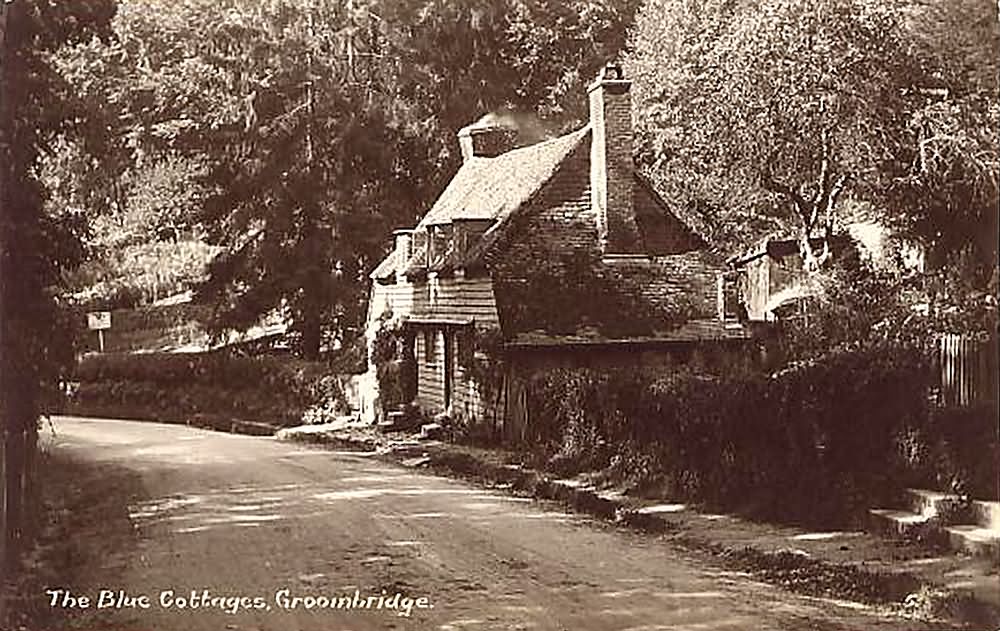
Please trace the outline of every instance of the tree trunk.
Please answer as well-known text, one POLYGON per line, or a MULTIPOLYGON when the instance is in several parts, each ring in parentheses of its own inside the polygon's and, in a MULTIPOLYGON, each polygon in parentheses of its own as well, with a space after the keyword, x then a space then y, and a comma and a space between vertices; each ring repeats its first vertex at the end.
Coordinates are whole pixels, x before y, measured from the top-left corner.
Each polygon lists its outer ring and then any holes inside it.
POLYGON ((300 328, 302 337, 301 344, 301 351, 304 358, 310 360, 315 360, 319 359, 322 336, 322 310, 316 299, 308 294, 315 292, 317 288, 311 288, 307 287, 305 301, 300 328))
POLYGON ((8 543, 12 530, 12 517, 8 508, 11 503, 9 493, 13 455, 8 447, 8 439, 10 424, 10 412, 9 397, 13 394, 9 388, 7 363, 11 354, 8 349, 7 322, 7 278, 11 271, 8 262, 7 236, 9 212, 9 197, 12 165, 10 147, 12 132, 12 121, 8 80, 7 30, 9 7, 8 2, 0 1, 0 571, 6 576, 6 568, 12 564, 14 557, 8 543))
POLYGON ((832 234, 834 213, 839 197, 843 191, 848 179, 848 174, 842 173, 834 179, 835 166, 833 158, 831 134, 833 128, 825 128, 822 133, 822 156, 819 175, 816 179, 816 189, 813 195, 806 195, 801 192, 801 188, 776 181, 771 170, 778 155, 774 154, 761 166, 761 183, 764 189, 776 194, 787 201, 801 223, 799 247, 803 268, 808 273, 817 272, 832 256, 830 245, 832 234), (810 242, 821 220, 823 231, 823 245, 821 253, 817 254, 810 242))
POLYGON ((0 511, 3 515, 4 567, 14 568, 29 525, 24 519, 33 511, 31 471, 40 392, 38 363, 44 361, 32 347, 32 340, 42 334, 31 310, 42 297, 41 279, 32 272, 31 259, 38 244, 23 235, 33 235, 39 223, 39 212, 17 196, 27 177, 25 158, 11 145, 15 131, 17 105, 24 102, 23 84, 17 80, 27 72, 24 60, 15 55, 8 33, 13 31, 16 18, 25 19, 25 3, 4 1, 0 3, 0 438, 3 442, 4 460, 2 485, 4 498, 0 511))
MULTIPOLYGON (((322 335, 322 316, 323 310, 321 284, 318 271, 314 267, 322 258, 317 243, 317 227, 315 219, 318 210, 311 198, 303 209, 304 221, 302 236, 305 242, 310 272, 306 274, 303 290, 303 302, 301 330, 301 351, 305 359, 314 360, 319 358, 322 335)), ((313 122, 315 118, 315 97, 313 81, 313 55, 311 49, 307 52, 307 90, 306 95, 307 119, 305 145, 307 170, 311 181, 315 163, 313 122)), ((307 23, 310 37, 315 39, 315 27, 314 4, 310 1, 308 5, 307 23)))

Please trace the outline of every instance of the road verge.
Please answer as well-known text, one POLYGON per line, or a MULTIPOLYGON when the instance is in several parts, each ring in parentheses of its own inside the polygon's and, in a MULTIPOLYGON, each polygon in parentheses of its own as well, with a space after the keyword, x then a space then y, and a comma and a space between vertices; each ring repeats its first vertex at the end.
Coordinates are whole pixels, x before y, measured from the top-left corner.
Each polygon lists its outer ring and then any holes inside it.
POLYGON ((477 484, 543 500, 554 500, 573 510, 629 529, 647 532, 691 552, 709 557, 720 566, 807 596, 870 608, 885 614, 909 618, 945 628, 985 629, 1000 626, 1000 590, 995 569, 986 561, 952 555, 940 557, 912 543, 891 541, 863 533, 809 533, 789 527, 749 521, 733 515, 715 515, 680 504, 660 504, 627 496, 616 489, 599 489, 580 479, 561 479, 552 474, 523 466, 510 453, 400 435, 385 435, 363 426, 308 427, 279 430, 277 438, 363 453, 408 467, 425 469, 440 475, 463 478, 477 484), (960 586, 954 584, 953 575, 965 578, 960 586))

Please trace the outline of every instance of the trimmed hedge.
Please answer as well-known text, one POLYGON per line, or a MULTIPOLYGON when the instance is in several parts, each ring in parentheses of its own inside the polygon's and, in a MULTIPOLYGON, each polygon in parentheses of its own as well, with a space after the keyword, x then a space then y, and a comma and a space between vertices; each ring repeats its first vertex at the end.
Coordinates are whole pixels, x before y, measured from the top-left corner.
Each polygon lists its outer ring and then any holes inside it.
POLYGON ((927 372, 920 353, 900 348, 837 353, 815 363, 791 368, 771 376, 749 373, 712 377, 685 372, 647 379, 628 372, 598 372, 587 369, 563 369, 537 374, 531 384, 533 417, 546 420, 533 426, 531 439, 554 467, 563 471, 605 469, 615 478, 632 483, 637 490, 663 494, 676 499, 796 521, 830 523, 877 503, 888 501, 917 475, 900 442, 916 428, 928 427, 927 372))
POLYGON ((305 413, 321 409, 334 413, 346 407, 340 380, 323 364, 272 356, 250 357, 235 356, 225 352, 192 354, 180 353, 108 354, 87 356, 80 362, 74 377, 81 383, 69 401, 69 410, 77 412, 110 413, 171 420, 185 420, 195 414, 208 414, 285 426, 300 424, 305 413))

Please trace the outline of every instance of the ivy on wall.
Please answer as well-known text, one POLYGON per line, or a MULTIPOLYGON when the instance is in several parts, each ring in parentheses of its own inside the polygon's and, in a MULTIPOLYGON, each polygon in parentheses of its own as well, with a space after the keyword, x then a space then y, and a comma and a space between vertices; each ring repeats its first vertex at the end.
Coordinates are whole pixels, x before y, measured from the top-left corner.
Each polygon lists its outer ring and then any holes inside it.
POLYGON ((511 335, 539 330, 552 335, 593 334, 614 338, 651 335, 658 331, 668 329, 687 320, 693 310, 688 297, 680 296, 668 301, 654 302, 643 298, 642 274, 620 274, 604 265, 596 252, 575 250, 550 260, 532 260, 518 270, 505 270, 496 275, 497 300, 504 331, 511 335))
POLYGON ((970 420, 966 434, 951 436, 928 421, 926 364, 917 349, 887 345, 828 354, 822 361, 794 365, 772 375, 739 371, 711 377, 688 370, 669 371, 661 375, 645 375, 626 369, 559 368, 536 373, 528 384, 534 419, 527 442, 551 468, 565 474, 597 469, 643 493, 647 489, 681 500, 699 502, 724 509, 751 510, 767 517, 789 518, 828 525, 863 513, 868 506, 891 500, 906 484, 928 484, 935 475, 959 476, 971 486, 993 474, 992 443, 984 439, 986 424, 970 420), (956 454, 952 461, 976 464, 965 471, 950 471, 937 453, 956 454), (942 434, 947 444, 938 447, 942 434))
POLYGON ((472 329, 462 333, 460 339, 458 360, 466 375, 476 386, 487 408, 496 407, 506 369, 506 361, 503 335, 500 329, 495 327, 472 329))
POLYGON ((375 368, 379 391, 379 404, 384 415, 412 401, 416 394, 416 364, 412 355, 413 337, 402 325, 400 320, 393 318, 391 312, 386 312, 382 317, 371 350, 371 360, 375 368))

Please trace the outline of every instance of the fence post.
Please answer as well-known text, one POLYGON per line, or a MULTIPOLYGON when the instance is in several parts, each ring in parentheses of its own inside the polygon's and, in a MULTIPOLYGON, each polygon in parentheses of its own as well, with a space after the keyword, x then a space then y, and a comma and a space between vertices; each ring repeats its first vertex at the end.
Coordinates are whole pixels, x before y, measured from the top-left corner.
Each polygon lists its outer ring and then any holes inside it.
POLYGON ((8 531, 9 527, 7 517, 7 482, 9 474, 7 464, 7 447, 6 432, 4 426, 0 424, 0 572, 5 572, 7 560, 7 547, 8 531))

